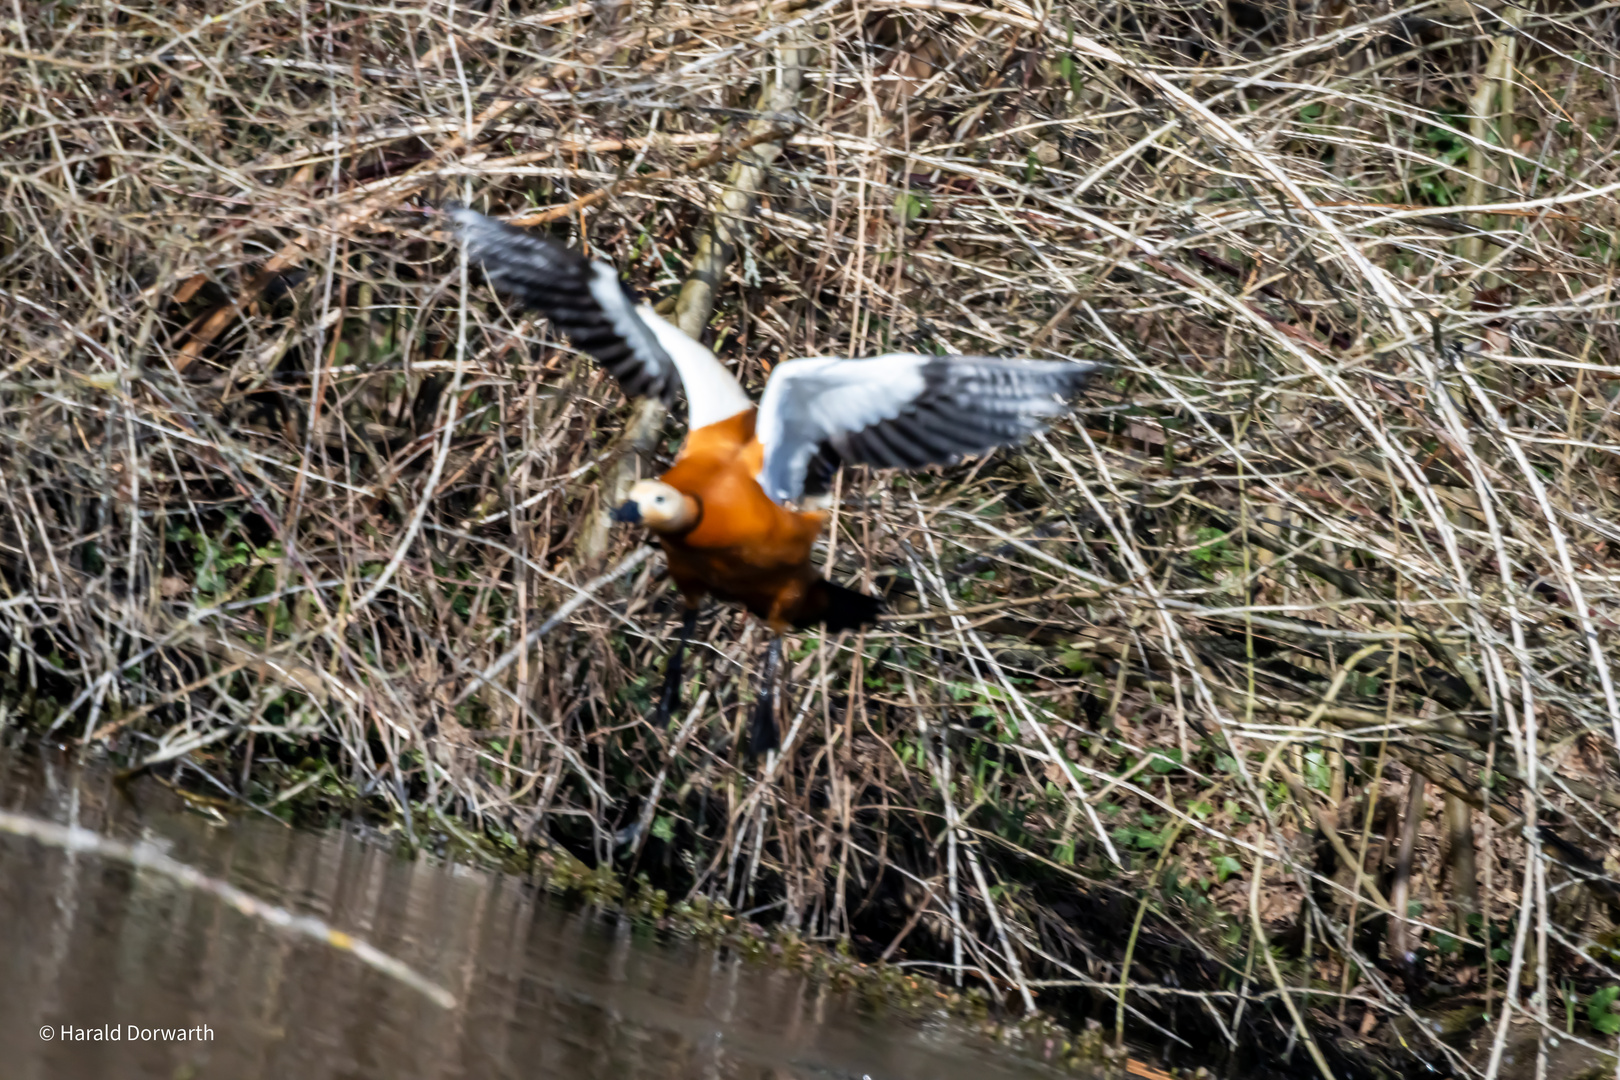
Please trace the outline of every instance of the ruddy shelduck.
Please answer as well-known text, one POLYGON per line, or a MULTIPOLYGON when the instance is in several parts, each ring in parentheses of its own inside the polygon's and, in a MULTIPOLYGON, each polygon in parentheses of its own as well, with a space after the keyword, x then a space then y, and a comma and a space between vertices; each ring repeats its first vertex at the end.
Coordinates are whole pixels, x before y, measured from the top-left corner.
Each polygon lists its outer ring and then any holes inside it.
POLYGON ((689 433, 672 467, 655 480, 639 480, 613 514, 616 521, 643 525, 658 538, 686 608, 681 633, 668 667, 657 716, 666 724, 679 687, 682 656, 704 596, 741 604, 773 632, 749 743, 756 754, 777 744, 773 698, 784 630, 818 625, 831 632, 868 625, 880 611, 877 598, 828 582, 811 562, 812 546, 827 518, 819 503, 841 463, 905 469, 952 462, 1022 440, 1057 418, 1096 365, 1066 361, 902 354, 853 359, 822 356, 780 362, 771 372, 757 408, 715 354, 639 302, 612 267, 550 240, 458 206, 447 208, 469 255, 495 290, 542 314, 610 372, 629 396, 650 395, 673 407, 678 390, 685 390, 689 433))

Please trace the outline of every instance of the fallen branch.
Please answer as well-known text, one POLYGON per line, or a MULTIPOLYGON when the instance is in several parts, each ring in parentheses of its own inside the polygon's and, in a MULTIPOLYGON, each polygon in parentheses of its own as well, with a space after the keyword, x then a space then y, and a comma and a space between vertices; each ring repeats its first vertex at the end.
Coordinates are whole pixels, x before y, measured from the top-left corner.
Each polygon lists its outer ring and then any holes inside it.
POLYGON ((363 964, 417 991, 443 1009, 453 1009, 457 1002, 452 993, 375 947, 312 916, 300 915, 259 899, 222 880, 210 876, 167 855, 150 843, 130 844, 109 838, 78 826, 65 826, 25 815, 0 810, 0 831, 73 853, 87 853, 166 876, 184 886, 209 895, 246 916, 298 936, 309 938, 356 957, 363 964))

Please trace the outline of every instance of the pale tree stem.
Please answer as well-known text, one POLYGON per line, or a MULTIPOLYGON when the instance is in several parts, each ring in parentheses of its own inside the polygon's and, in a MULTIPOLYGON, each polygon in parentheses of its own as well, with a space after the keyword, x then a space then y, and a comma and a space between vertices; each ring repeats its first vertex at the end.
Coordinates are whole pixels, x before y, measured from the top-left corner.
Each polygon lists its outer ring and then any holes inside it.
MULTIPOLYGON (((770 166, 781 153, 783 141, 761 142, 745 150, 735 161, 717 201, 710 227, 699 237, 689 275, 680 292, 675 310, 675 324, 692 339, 699 341, 714 311, 716 294, 727 269, 745 238, 746 221, 751 215, 770 166)), ((654 398, 638 401, 601 484, 602 499, 581 540, 579 550, 587 563, 601 558, 606 551, 611 527, 610 514, 637 478, 639 463, 653 452, 666 417, 666 408, 654 398)), ((786 127, 794 117, 809 51, 794 32, 778 50, 776 70, 761 92, 758 115, 749 125, 750 136, 786 127)))
MULTIPOLYGON (((1514 97, 1513 68, 1517 37, 1516 30, 1523 20, 1523 8, 1508 4, 1501 12, 1504 33, 1493 40, 1486 66, 1470 103, 1470 133, 1475 142, 1469 157, 1470 171, 1466 199, 1467 205, 1479 205, 1488 202, 1491 165, 1486 147, 1494 126, 1499 144, 1507 149, 1512 147, 1514 97)), ((1471 264, 1478 266, 1483 262, 1485 243, 1482 232, 1491 226, 1493 218, 1480 215, 1474 223, 1479 231, 1464 240, 1464 255, 1471 264)))
MULTIPOLYGON (((1448 791, 1445 796, 1444 809, 1452 882, 1451 886, 1459 937, 1469 934, 1468 916, 1479 911, 1479 899, 1474 832, 1472 822, 1472 809, 1465 800, 1448 791)), ((1444 723, 1447 732, 1455 737, 1466 736, 1466 724, 1460 717, 1450 717, 1444 723)), ((1466 775, 1461 758, 1450 756, 1447 763, 1461 775, 1466 775)))
POLYGON ((1389 956, 1396 964, 1409 971, 1415 964, 1414 954, 1415 950, 1414 932, 1407 916, 1416 843, 1424 814, 1426 777, 1422 772, 1412 770, 1399 850, 1390 897, 1392 912, 1389 930, 1389 956))

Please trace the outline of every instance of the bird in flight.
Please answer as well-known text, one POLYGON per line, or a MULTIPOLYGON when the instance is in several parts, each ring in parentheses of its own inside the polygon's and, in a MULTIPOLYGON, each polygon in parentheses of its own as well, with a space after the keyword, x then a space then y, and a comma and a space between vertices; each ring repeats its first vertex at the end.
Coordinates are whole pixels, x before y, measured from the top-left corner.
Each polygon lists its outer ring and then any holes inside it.
POLYGON ((513 227, 462 206, 446 207, 471 262, 480 266, 491 288, 543 316, 614 376, 628 396, 652 396, 672 408, 682 392, 687 402, 688 435, 673 465, 658 478, 638 481, 612 515, 616 521, 643 526, 657 537, 685 606, 680 636, 669 661, 655 721, 666 726, 679 689, 683 655, 704 597, 740 604, 772 632, 750 731, 750 749, 757 754, 779 746, 774 704, 784 631, 820 626, 830 633, 867 626, 881 609, 877 598, 828 581, 811 562, 811 548, 827 519, 822 503, 841 464, 910 469, 953 462, 1026 439, 1060 416, 1096 365, 1079 362, 895 353, 864 358, 816 357, 788 360, 774 366, 757 407, 714 353, 642 304, 613 268, 541 235, 513 227))

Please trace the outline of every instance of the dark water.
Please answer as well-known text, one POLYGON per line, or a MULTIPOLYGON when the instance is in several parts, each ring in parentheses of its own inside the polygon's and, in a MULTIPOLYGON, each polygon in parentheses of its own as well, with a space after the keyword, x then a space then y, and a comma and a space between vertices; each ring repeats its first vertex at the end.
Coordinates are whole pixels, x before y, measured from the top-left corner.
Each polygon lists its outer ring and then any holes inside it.
POLYGON ((525 883, 490 873, 397 858, 352 832, 303 833, 256 815, 218 823, 185 808, 157 785, 137 786, 132 803, 99 770, 0 758, 0 808, 166 846, 170 855, 293 911, 318 916, 397 957, 455 994, 449 1011, 337 950, 285 934, 158 874, 0 834, 0 1078, 7 1080, 415 1078, 568 1078, 572 1080, 789 1080, 982 1080, 1059 1075, 1038 1061, 989 1044, 941 1018, 921 1023, 862 1012, 837 992, 704 946, 668 940, 606 914, 566 910, 525 883), (203 1035, 195 1043, 131 1039, 131 1027, 203 1035), (63 1027, 119 1033, 117 1042, 66 1040, 63 1027))

